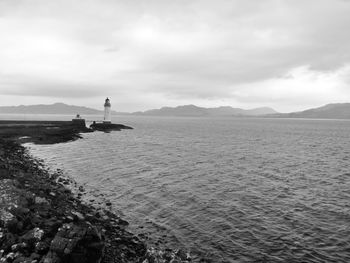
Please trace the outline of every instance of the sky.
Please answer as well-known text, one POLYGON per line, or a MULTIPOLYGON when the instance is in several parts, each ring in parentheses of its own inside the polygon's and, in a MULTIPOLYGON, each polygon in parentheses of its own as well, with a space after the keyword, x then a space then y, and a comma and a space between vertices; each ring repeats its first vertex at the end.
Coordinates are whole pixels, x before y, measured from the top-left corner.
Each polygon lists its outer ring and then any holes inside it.
POLYGON ((58 102, 102 109, 105 97, 110 97, 113 110, 129 112, 169 106, 192 104, 205 107, 229 106, 247 109, 259 107, 271 107, 280 112, 298 111, 331 103, 350 102, 350 0, 138 0, 62 0, 58 1, 38 0, 0 0, 0 106, 46 104, 58 102))

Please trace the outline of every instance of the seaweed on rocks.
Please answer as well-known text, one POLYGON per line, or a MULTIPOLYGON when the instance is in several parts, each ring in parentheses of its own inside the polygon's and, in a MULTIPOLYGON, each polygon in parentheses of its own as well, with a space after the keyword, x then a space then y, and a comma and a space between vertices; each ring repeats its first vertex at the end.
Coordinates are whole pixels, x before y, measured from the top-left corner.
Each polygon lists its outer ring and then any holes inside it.
POLYGON ((31 157, 25 148, 15 141, 0 139, 0 262, 63 263, 85 262, 89 263, 136 262, 145 263, 168 262, 190 262, 190 256, 173 250, 160 251, 150 248, 141 240, 126 229, 128 223, 112 212, 107 210, 97 210, 93 206, 83 203, 66 185, 70 183, 61 178, 59 173, 51 173, 43 167, 43 163, 31 157))

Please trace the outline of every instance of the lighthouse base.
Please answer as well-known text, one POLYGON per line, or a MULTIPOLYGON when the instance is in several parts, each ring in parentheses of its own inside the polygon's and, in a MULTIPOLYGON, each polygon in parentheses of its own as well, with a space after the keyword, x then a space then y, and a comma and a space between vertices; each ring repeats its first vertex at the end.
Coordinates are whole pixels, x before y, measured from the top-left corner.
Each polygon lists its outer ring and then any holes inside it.
POLYGON ((103 123, 107 124, 111 124, 111 121, 108 121, 104 120, 103 123))
POLYGON ((90 125, 90 127, 91 129, 101 131, 109 131, 127 129, 134 129, 131 127, 120 124, 114 124, 110 122, 108 123, 105 122, 101 123, 96 123, 96 122, 90 125))

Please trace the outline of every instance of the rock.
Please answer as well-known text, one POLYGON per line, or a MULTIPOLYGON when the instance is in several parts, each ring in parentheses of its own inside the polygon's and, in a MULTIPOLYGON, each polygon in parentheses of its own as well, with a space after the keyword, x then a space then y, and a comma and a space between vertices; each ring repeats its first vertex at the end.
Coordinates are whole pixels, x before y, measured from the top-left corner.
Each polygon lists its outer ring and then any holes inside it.
POLYGON ((64 224, 59 230, 52 242, 50 248, 50 252, 55 253, 59 257, 66 262, 86 262, 91 263, 98 262, 102 255, 103 254, 104 244, 101 237, 98 232, 97 229, 86 223, 82 222, 81 224, 64 224))
POLYGON ((177 257, 183 261, 187 261, 191 258, 188 253, 187 253, 184 251, 180 249, 179 249, 176 254, 177 257))
POLYGON ((39 260, 41 257, 42 256, 36 253, 32 253, 30 256, 31 259, 34 260, 39 260))
POLYGON ((13 214, 6 210, 1 208, 0 206, 0 225, 2 225, 6 227, 7 223, 12 220, 16 218, 15 217, 13 214))
POLYGON ((86 219, 87 220, 91 222, 95 220, 95 219, 94 215, 93 215, 89 213, 88 213, 85 215, 86 219))
POLYGON ((40 197, 35 197, 35 203, 38 204, 49 204, 49 201, 47 199, 40 197))
POLYGON ((80 212, 72 212, 72 214, 73 214, 75 219, 78 220, 82 221, 86 219, 85 218, 80 212))
POLYGON ((23 256, 16 255, 15 257, 16 257, 13 262, 14 263, 25 263, 29 262, 28 263, 32 261, 30 259, 23 256))
POLYGON ((15 258, 15 253, 11 252, 10 253, 6 255, 6 259, 9 263, 10 260, 10 262, 14 260, 15 258))
POLYGON ((19 250, 20 246, 19 244, 15 244, 11 246, 11 248, 12 252, 15 252, 19 250))
POLYGON ((41 241, 37 243, 36 242, 35 248, 35 252, 38 254, 44 255, 45 254, 49 251, 50 246, 50 242, 47 240, 45 241, 41 241))
POLYGON ((57 254, 53 252, 49 252, 41 261, 43 263, 60 263, 62 262, 58 255, 57 254))
POLYGON ((119 219, 118 222, 118 224, 122 226, 126 226, 130 224, 126 221, 122 219, 119 219))
POLYGON ((14 207, 14 206, 9 209, 9 210, 11 213, 17 217, 25 218, 24 217, 31 211, 28 208, 24 207, 14 207))
POLYGON ((74 220, 73 216, 66 216, 65 218, 66 220, 64 221, 69 222, 75 221, 74 220))
POLYGON ((9 232, 15 234, 19 232, 21 230, 20 227, 19 221, 15 218, 14 218, 10 220, 9 220, 5 226, 6 226, 9 232))
POLYGON ((58 220, 57 218, 53 217, 52 219, 45 221, 43 226, 42 227, 42 228, 47 236, 50 237, 54 237, 57 232, 58 228, 62 225, 62 221, 58 220))
POLYGON ((44 231, 43 230, 39 228, 35 228, 33 234, 35 239, 40 241, 42 238, 44 234, 44 231))
POLYGON ((21 240, 27 244, 30 246, 28 247, 34 247, 34 243, 35 243, 41 240, 44 234, 44 231, 39 228, 35 228, 29 231, 21 237, 21 240))

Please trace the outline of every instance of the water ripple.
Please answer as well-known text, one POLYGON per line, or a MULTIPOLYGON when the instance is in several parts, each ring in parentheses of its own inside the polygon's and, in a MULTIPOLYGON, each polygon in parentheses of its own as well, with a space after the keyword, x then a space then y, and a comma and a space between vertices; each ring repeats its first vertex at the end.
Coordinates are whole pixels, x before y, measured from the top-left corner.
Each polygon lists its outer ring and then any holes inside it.
POLYGON ((100 194, 111 200, 116 211, 122 211, 136 233, 142 233, 150 238, 150 242, 178 247, 182 246, 215 262, 350 262, 350 175, 349 170, 350 150, 350 122, 341 121, 244 119, 150 118, 129 117, 125 122, 134 127, 134 130, 106 134, 102 133, 83 134, 84 139, 69 143, 46 146, 30 146, 33 154, 43 159, 52 167, 62 168, 96 196, 100 194))

